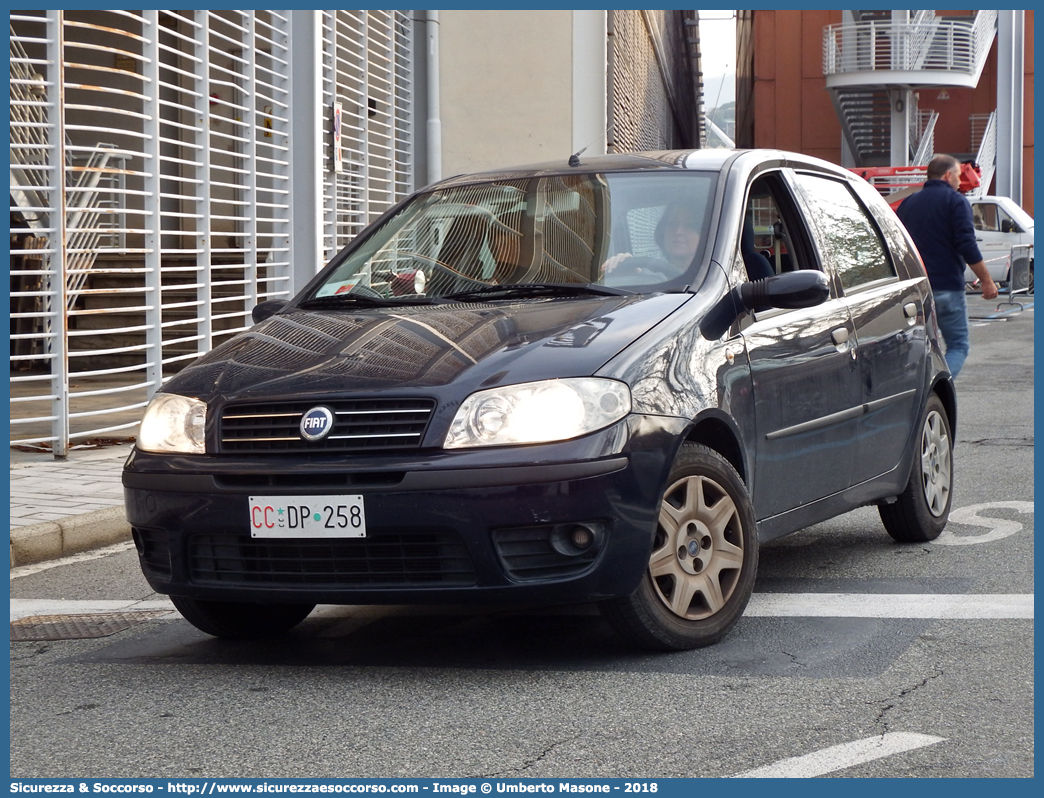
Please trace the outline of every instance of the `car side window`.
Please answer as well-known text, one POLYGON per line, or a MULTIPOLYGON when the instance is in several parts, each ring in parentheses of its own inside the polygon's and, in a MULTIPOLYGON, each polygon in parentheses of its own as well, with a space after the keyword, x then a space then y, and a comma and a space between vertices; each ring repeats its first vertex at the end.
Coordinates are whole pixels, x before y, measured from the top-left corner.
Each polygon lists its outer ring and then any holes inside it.
POLYGON ((846 291, 868 283, 897 276, 895 268, 876 227, 863 207, 845 182, 799 172, 795 177, 815 217, 816 237, 822 253, 833 265, 846 291))
POLYGON ((809 253, 806 234, 789 194, 783 186, 777 174, 773 173, 759 178, 752 183, 745 205, 740 240, 740 257, 748 280, 755 280, 785 272, 818 267, 809 253))
POLYGON ((999 226, 997 222, 996 206, 986 203, 977 203, 973 205, 973 219, 975 229, 981 231, 999 231, 999 226))
POLYGON ((973 216, 975 229, 984 232, 1012 232, 1015 228, 1015 224, 1009 215, 1002 209, 994 204, 986 202, 972 204, 973 216))

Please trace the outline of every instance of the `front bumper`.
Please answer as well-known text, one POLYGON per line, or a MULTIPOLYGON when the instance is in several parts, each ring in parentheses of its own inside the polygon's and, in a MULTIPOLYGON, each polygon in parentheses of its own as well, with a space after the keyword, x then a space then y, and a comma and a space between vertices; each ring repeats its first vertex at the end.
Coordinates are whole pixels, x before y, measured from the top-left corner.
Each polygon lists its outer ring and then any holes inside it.
POLYGON ((134 452, 124 470, 126 508, 145 577, 158 592, 212 600, 340 604, 588 601, 631 593, 645 571, 666 477, 683 429, 680 420, 633 416, 615 427, 578 441, 542 446, 410 458, 169 456, 134 452), (247 498, 252 495, 331 495, 362 494, 368 523, 366 539, 251 539, 247 498), (594 531, 595 545, 581 553, 555 544, 578 523, 594 531))

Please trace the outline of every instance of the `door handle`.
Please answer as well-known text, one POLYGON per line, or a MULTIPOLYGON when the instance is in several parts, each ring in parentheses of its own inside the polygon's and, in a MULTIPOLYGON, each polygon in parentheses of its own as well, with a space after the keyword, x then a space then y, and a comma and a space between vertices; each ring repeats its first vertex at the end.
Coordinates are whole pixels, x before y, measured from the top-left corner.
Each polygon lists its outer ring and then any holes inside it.
POLYGON ((918 308, 916 303, 912 302, 904 305, 903 310, 905 316, 909 319, 916 317, 918 308))
POLYGON ((841 327, 843 328, 838 328, 832 331, 831 337, 836 346, 840 346, 848 342, 849 338, 849 332, 847 328, 841 327))

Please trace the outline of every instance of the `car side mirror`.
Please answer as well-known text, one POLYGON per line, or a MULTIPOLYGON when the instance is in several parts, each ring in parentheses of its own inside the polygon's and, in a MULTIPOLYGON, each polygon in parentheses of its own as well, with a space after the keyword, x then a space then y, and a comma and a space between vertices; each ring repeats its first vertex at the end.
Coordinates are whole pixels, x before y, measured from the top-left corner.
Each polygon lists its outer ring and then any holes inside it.
POLYGON ((273 299, 262 302, 255 306, 251 312, 251 316, 254 323, 258 323, 274 315, 284 308, 287 304, 286 300, 273 299))
POLYGON ((826 301, 830 294, 829 281, 824 273, 814 270, 799 270, 744 283, 734 288, 713 306, 700 324, 701 334, 709 340, 719 339, 742 313, 773 308, 790 309, 812 307, 826 301))
POLYGON ((1006 233, 1021 233, 1022 231, 1016 223, 1011 220, 1006 220, 1001 221, 1001 232, 1006 233))

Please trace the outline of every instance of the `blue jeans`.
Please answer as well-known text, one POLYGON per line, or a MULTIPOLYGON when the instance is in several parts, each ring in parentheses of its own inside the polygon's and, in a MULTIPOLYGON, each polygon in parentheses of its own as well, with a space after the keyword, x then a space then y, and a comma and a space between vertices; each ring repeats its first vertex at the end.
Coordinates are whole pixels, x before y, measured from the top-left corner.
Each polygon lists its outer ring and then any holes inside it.
POLYGON ((934 291, 937 320, 945 346, 945 359, 953 378, 956 378, 968 355, 970 348, 968 320, 965 291, 934 291))

